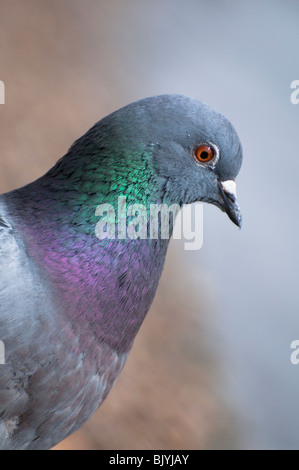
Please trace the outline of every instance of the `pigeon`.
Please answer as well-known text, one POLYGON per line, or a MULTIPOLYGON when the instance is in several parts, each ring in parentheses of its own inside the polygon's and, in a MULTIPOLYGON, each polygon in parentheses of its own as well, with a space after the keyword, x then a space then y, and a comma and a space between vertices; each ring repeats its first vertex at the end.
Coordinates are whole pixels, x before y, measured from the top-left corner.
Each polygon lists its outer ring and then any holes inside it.
MULTIPOLYGON (((242 147, 234 127, 224 116, 199 100, 180 95, 162 95, 143 99, 125 106, 99 121, 70 147, 69 151, 46 174, 30 184, 0 196, 0 340, 5 348, 5 363, 0 366, 0 448, 12 450, 45 450, 51 448, 82 426, 99 407, 110 391, 125 363, 137 333, 154 298, 163 268, 170 237, 161 237, 161 229, 155 237, 138 237, 138 223, 135 229, 136 237, 110 232, 114 218, 116 228, 134 223, 133 215, 115 218, 109 209, 117 206, 120 196, 128 205, 143 205, 147 214, 151 205, 183 205, 201 201, 213 204, 225 212, 236 225, 241 227, 241 214, 236 195, 236 178, 242 165, 242 147), (107 222, 101 233, 98 224, 103 220, 107 222)), ((170 235, 174 224, 170 221, 170 235)))

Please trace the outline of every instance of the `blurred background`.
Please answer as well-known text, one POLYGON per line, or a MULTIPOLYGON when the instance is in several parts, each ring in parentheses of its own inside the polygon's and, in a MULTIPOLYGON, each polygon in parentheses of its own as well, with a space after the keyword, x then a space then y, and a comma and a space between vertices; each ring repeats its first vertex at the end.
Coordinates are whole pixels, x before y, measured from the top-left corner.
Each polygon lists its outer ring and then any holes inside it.
POLYGON ((204 206, 204 246, 199 252, 184 251, 182 242, 172 240, 165 269, 156 299, 138 336, 124 371, 103 406, 81 430, 59 445, 60 449, 299 449, 299 366, 292 365, 290 343, 299 337, 298 286, 298 133, 299 107, 290 103, 290 83, 298 78, 298 25, 299 5, 298 1, 176 0, 74 0, 70 2, 55 0, 0 0, 0 80, 5 82, 6 104, 0 106, 0 192, 5 192, 29 182, 46 172, 67 150, 71 143, 103 116, 128 103, 147 96, 165 93, 180 93, 195 97, 210 104, 230 119, 238 131, 244 150, 244 164, 237 182, 244 223, 241 233, 216 207, 204 206))

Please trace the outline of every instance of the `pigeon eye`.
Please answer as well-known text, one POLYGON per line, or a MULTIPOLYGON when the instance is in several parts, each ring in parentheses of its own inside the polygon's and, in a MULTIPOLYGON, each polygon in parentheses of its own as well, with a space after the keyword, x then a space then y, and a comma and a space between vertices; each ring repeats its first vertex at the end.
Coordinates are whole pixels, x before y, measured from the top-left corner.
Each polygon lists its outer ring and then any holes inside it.
POLYGON ((201 145, 195 149, 195 155, 196 159, 200 162, 206 163, 212 160, 215 155, 215 151, 213 147, 207 144, 202 144, 204 145, 201 145))

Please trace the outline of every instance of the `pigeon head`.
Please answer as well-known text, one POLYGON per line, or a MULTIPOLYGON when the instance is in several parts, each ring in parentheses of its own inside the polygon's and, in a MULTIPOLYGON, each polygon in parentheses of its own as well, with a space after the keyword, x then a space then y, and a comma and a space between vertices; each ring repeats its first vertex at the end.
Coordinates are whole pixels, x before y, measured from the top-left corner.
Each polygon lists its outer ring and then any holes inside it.
POLYGON ((198 201, 202 201, 214 204, 227 213, 231 220, 241 228, 242 218, 236 198, 236 186, 235 179, 239 172, 242 162, 242 148, 238 135, 230 122, 223 116, 202 102, 182 96, 174 95, 166 95, 142 101, 132 110, 141 126, 140 132, 143 139, 151 140, 154 148, 154 167, 156 174, 165 179, 166 199, 173 203, 187 204, 198 201))
POLYGON ((236 188, 235 179, 240 169, 242 161, 242 147, 237 134, 231 123, 224 116, 200 101, 179 95, 162 95, 141 100, 124 107, 101 120, 73 145, 68 154, 48 173, 58 178, 59 174, 71 181, 73 177, 77 177, 76 186, 84 187, 84 181, 88 179, 85 187, 92 187, 91 194, 102 193, 106 203, 110 201, 114 193, 135 196, 134 203, 150 195, 151 202, 158 201, 170 204, 185 204, 201 201, 213 204, 225 211, 233 222, 240 227, 242 220, 240 211, 236 198, 236 188))

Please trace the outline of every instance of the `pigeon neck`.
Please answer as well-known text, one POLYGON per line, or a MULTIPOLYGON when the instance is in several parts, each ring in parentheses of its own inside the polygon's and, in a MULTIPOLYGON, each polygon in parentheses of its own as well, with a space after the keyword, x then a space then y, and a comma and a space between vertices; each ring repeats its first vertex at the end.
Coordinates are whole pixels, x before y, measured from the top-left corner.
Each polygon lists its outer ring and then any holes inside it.
POLYGON ((52 191, 45 191, 45 186, 33 184, 8 196, 8 203, 14 226, 24 241, 29 256, 38 265, 43 279, 49 284, 57 310, 67 317, 79 334, 87 333, 94 336, 97 341, 104 342, 121 353, 129 350, 136 335, 153 300, 163 268, 169 240, 155 239, 99 239, 96 235, 96 222, 100 220, 95 214, 95 206, 76 208, 72 199, 67 204, 65 194, 51 198, 52 191))

